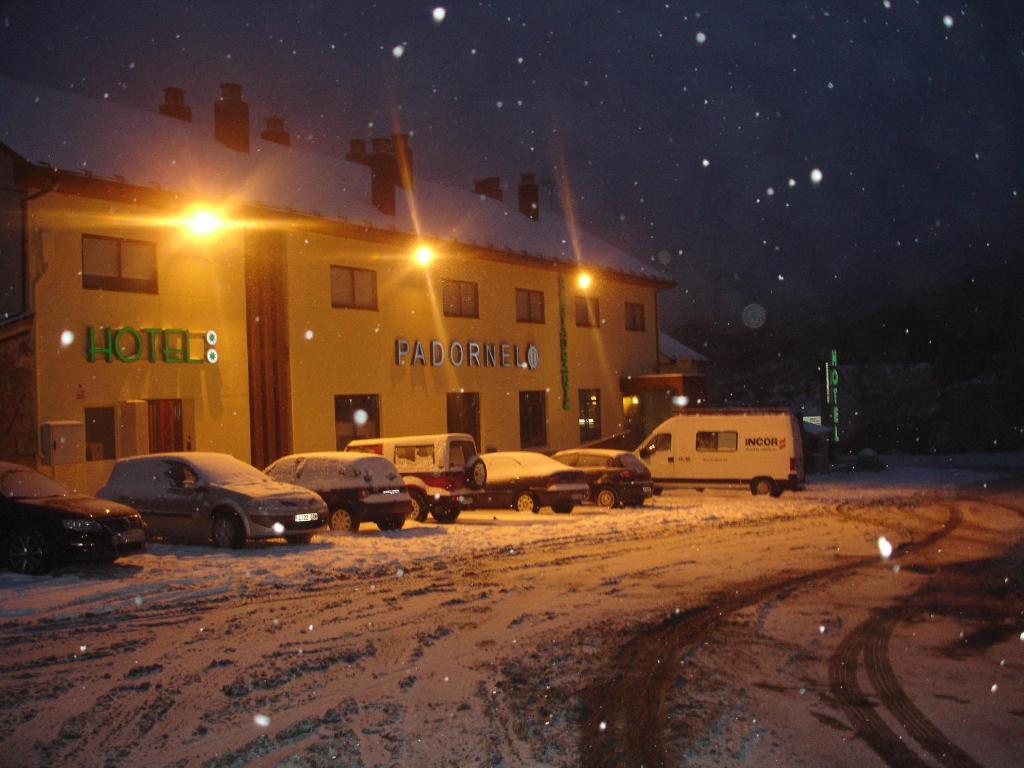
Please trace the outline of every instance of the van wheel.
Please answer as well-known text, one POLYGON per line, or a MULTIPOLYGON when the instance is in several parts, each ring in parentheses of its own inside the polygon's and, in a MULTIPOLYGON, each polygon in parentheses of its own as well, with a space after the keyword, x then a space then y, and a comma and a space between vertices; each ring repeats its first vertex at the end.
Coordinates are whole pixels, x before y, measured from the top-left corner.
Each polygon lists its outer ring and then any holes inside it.
POLYGON ((359 522, 349 510, 344 507, 339 507, 331 512, 329 519, 329 525, 332 530, 354 533, 358 531, 359 527, 359 522))
POLYGON ((539 512, 539 507, 535 498, 532 493, 525 491, 518 494, 515 499, 515 510, 522 512, 529 512, 535 514, 539 512))
POLYGON ((221 512, 214 518, 211 528, 211 536, 213 543, 216 547, 238 549, 244 546, 245 540, 245 531, 241 522, 233 512, 221 512))
POLYGON ((750 487, 752 495, 768 495, 773 491, 774 485, 771 479, 762 477, 763 478, 756 478, 751 481, 750 487))
POLYGON ((777 482, 773 482, 772 489, 770 493, 771 497, 776 498, 780 497, 785 489, 782 484, 777 482))
POLYGON ((426 520, 428 513, 428 508, 426 500, 422 493, 410 489, 409 494, 411 501, 411 505, 407 518, 421 523, 426 520))
POLYGON ((481 489, 485 486, 487 477, 487 469, 485 463, 479 455, 473 455, 466 464, 466 480, 470 487, 477 490, 481 489))
POLYGON ((613 488, 603 487, 598 492, 595 499, 598 506, 605 508, 614 508, 619 502, 618 495, 613 488))

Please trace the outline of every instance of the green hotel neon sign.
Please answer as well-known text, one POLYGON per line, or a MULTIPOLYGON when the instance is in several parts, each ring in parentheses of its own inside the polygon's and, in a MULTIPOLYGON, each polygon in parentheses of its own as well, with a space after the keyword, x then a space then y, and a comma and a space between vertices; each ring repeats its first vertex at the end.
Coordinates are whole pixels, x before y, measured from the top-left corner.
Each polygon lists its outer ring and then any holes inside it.
POLYGON ((218 338, 216 331, 211 330, 204 333, 194 332, 184 329, 138 328, 126 326, 118 328, 86 328, 86 356, 88 363, 96 361, 134 363, 139 361, 189 364, 217 363, 219 356, 215 348, 218 338), (201 356, 196 356, 201 345, 201 356))

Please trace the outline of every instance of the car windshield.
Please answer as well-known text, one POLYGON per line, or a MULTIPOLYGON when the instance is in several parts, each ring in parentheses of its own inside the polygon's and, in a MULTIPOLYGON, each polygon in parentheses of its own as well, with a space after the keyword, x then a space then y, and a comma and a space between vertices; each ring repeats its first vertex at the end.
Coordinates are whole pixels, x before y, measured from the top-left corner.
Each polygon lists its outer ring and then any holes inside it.
POLYGON ((191 460, 200 477, 207 482, 219 485, 241 485, 264 484, 274 482, 268 476, 254 467, 230 456, 208 456, 191 460))
POLYGON ((0 476, 0 493, 7 498, 40 498, 69 495, 68 490, 59 483, 29 468, 7 469, 0 476))
POLYGON ((647 472, 647 468, 639 458, 633 454, 629 453, 624 453, 619 456, 619 462, 625 469, 637 472, 647 472))

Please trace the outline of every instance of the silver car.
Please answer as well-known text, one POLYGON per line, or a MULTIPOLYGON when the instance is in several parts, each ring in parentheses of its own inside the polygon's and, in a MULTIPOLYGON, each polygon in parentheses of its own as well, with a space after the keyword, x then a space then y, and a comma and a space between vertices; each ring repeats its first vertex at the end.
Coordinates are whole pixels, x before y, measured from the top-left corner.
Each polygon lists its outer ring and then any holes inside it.
POLYGON ((175 538, 210 540, 218 547, 240 548, 248 539, 283 538, 292 543, 307 543, 314 533, 327 529, 327 507, 318 495, 304 488, 275 481, 253 467, 229 455, 218 453, 185 452, 156 454, 120 459, 115 463, 110 479, 97 493, 98 497, 134 506, 142 515, 151 535, 175 538))

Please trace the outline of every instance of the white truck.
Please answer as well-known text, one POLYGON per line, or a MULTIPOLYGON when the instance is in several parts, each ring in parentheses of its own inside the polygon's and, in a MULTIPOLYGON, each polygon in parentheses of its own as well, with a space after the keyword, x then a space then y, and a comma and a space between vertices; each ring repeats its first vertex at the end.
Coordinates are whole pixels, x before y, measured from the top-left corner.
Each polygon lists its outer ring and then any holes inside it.
POLYGON ((640 445, 636 452, 649 469, 654 480, 670 487, 748 487, 753 495, 770 494, 777 497, 786 489, 800 489, 804 482, 803 451, 799 425, 791 410, 780 408, 732 408, 728 409, 695 409, 672 416, 657 427, 640 445))

